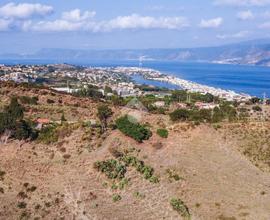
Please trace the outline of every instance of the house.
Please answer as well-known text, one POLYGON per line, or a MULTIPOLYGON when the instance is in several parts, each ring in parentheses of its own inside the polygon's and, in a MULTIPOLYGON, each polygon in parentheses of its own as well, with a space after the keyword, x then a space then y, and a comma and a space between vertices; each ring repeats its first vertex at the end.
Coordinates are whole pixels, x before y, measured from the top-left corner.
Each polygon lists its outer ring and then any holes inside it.
POLYGON ((165 106, 165 102, 163 101, 156 101, 153 105, 156 107, 160 108, 165 106))
POLYGON ((186 109, 187 108, 187 104, 185 103, 176 103, 177 108, 182 108, 186 109))
POLYGON ((40 130, 45 126, 43 125, 47 125, 51 123, 52 122, 48 119, 44 118, 38 118, 36 121, 37 124, 36 129, 40 130))
POLYGON ((195 105, 198 109, 210 109, 208 110, 213 109, 215 109, 213 108, 220 106, 218 104, 210 103, 196 102, 195 105))

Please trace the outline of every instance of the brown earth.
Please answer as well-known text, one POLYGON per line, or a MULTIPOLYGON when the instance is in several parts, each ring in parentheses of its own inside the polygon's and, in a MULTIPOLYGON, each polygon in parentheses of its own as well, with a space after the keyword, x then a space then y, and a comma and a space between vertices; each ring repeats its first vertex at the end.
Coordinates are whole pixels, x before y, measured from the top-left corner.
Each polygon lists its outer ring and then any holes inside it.
MULTIPOLYGON (((110 130, 102 136, 97 135, 94 130, 91 138, 85 138, 87 130, 78 123, 71 134, 62 137, 57 143, 46 145, 36 142, 28 143, 10 140, 6 145, 0 144, 0 170, 5 172, 0 179, 0 220, 23 219, 93 219, 97 220, 126 219, 181 219, 181 216, 169 206, 171 198, 179 198, 184 201, 191 214, 191 219, 210 220, 216 219, 223 220, 270 220, 270 175, 267 154, 269 147, 268 139, 269 121, 260 124, 249 122, 243 124, 223 123, 218 128, 211 125, 202 124, 196 127, 185 123, 172 124, 166 116, 140 113, 141 121, 150 123, 153 136, 148 140, 141 144, 125 136, 117 130, 110 130), (113 158, 112 149, 132 150, 132 154, 154 168, 155 174, 159 176, 160 182, 155 184, 146 180, 134 168, 128 168, 127 175, 129 182, 123 189, 112 189, 113 182, 93 168, 94 162, 113 158), (166 140, 159 137, 155 134, 156 128, 165 127, 169 130, 169 136, 166 140), (168 168, 180 176, 180 180, 177 181, 168 177, 168 168), (114 203, 113 198, 115 194, 121 195, 121 200, 114 203), (264 157, 259 156, 263 153, 264 157)), ((78 102, 85 107, 74 107, 79 112, 72 119, 71 114, 64 112, 70 120, 77 121, 87 119, 95 119, 96 102, 86 99, 79 99, 73 102, 78 102)), ((40 113, 47 117, 61 117, 56 114, 45 113, 44 108, 48 106, 45 100, 49 98, 45 95, 34 108, 40 108, 40 113)), ((60 98, 69 103, 75 97, 57 93, 48 97, 56 99, 60 98)), ((1 91, 1 103, 6 105, 13 92, 5 94, 1 91)), ((114 108, 115 117, 130 110, 114 108)), ((67 112, 73 112, 73 105, 63 105, 67 112)), ((62 105, 54 104, 53 108, 60 108, 62 105)))

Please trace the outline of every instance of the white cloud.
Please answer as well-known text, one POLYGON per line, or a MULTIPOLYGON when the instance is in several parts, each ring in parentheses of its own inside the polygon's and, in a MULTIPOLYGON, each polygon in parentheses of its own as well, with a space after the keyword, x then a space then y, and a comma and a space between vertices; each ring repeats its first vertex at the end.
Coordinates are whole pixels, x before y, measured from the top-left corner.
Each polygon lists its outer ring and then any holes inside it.
POLYGON ((141 16, 137 14, 133 14, 129 16, 120 16, 116 18, 102 24, 101 23, 101 28, 105 30, 106 31, 116 29, 181 29, 189 26, 189 24, 188 20, 184 17, 161 17, 157 18, 148 16, 141 16))
POLYGON ((270 0, 215 0, 214 3, 216 5, 235 6, 263 6, 270 5, 270 0))
POLYGON ((79 16, 72 16, 67 18, 67 13, 60 19, 53 21, 42 21, 37 23, 32 26, 32 30, 37 31, 53 31, 51 32, 58 31, 82 31, 103 32, 116 30, 133 29, 171 29, 178 30, 189 26, 188 20, 183 17, 162 17, 156 18, 148 16, 142 16, 135 14, 128 16, 120 16, 116 18, 106 21, 96 22, 86 18, 90 18, 90 16, 85 16, 85 20, 81 18, 84 17, 85 13, 79 13, 79 16))
POLYGON ((54 32, 71 31, 76 31, 80 30, 83 26, 83 23, 81 22, 72 22, 64 20, 56 20, 54 21, 41 21, 31 26, 28 30, 36 31, 49 32, 54 32))
POLYGON ((53 13, 53 7, 51 6, 39 4, 35 4, 25 3, 17 4, 13 3, 9 3, 1 7, 0 8, 0 17, 5 18, 25 19, 29 18, 33 16, 44 16, 53 13))
POLYGON ((242 31, 232 34, 217 35, 216 37, 220 39, 224 39, 237 38, 242 38, 246 37, 251 33, 248 31, 242 31))
POLYGON ((207 20, 203 19, 201 21, 199 25, 199 27, 204 28, 217 28, 222 25, 223 21, 223 18, 219 17, 216 18, 207 20))
POLYGON ((255 16, 254 15, 252 12, 253 11, 248 10, 246 11, 241 11, 237 13, 237 18, 241 20, 250 20, 254 19, 255 16))
POLYGON ((96 12, 94 11, 86 11, 82 13, 80 10, 81 9, 75 9, 67 12, 63 12, 62 17, 63 20, 78 22, 80 21, 87 20, 94 17, 96 14, 96 12))

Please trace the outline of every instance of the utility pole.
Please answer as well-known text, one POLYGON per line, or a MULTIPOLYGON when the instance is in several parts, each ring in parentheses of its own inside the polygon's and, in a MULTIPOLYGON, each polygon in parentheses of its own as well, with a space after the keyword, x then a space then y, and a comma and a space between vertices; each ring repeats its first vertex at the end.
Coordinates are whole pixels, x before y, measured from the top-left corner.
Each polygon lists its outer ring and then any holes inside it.
POLYGON ((191 103, 191 97, 189 93, 187 93, 187 103, 191 103))

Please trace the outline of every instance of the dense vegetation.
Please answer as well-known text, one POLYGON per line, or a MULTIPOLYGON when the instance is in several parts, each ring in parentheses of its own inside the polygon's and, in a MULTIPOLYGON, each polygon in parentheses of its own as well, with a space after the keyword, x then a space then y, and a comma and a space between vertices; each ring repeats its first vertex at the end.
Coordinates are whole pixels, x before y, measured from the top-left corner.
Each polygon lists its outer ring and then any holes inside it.
POLYGON ((144 140, 148 140, 152 135, 151 131, 147 128, 146 127, 141 125, 138 123, 134 123, 130 121, 127 115, 124 116, 119 118, 116 121, 117 128, 122 132, 128 136, 133 138, 134 139, 139 142, 141 142, 144 140))
POLYGON ((124 155, 118 159, 126 164, 126 166, 131 166, 135 168, 136 168, 137 171, 143 175, 146 180, 148 180, 153 183, 158 183, 159 181, 158 177, 154 175, 154 169, 150 166, 145 164, 144 161, 140 160, 134 156, 128 155, 124 155))
POLYGON ((125 176, 126 171, 127 171, 125 166, 118 161, 113 159, 109 159, 111 160, 102 161, 98 161, 94 164, 94 168, 103 173, 110 179, 123 179, 125 176))
MULTIPOLYGON (((124 187, 124 185, 126 185, 128 181, 125 177, 126 172, 128 167, 132 167, 136 169, 139 173, 143 175, 144 178, 152 183, 156 183, 160 182, 158 177, 154 175, 154 170, 151 166, 147 165, 141 160, 134 156, 116 151, 114 151, 113 155, 117 158, 115 159, 111 159, 103 161, 98 161, 94 163, 94 168, 99 171, 103 173, 110 179, 116 179, 120 180, 119 185, 120 189, 124 187)), ((118 188, 118 186, 114 185, 113 184, 113 188, 118 188)))
POLYGON ((174 121, 184 121, 205 122, 214 122, 212 123, 220 122, 224 120, 233 121, 237 119, 237 112, 235 108, 229 103, 228 102, 224 102, 219 105, 219 107, 215 107, 213 110, 207 109, 200 109, 200 110, 195 108, 191 109, 178 109, 174 111, 169 114, 171 120, 174 121))
POLYGON ((18 103, 18 99, 14 96, 11 100, 10 104, 4 108, 4 111, 0 113, 0 135, 4 133, 5 133, 7 137, 10 137, 21 140, 28 139, 28 138, 32 139, 36 138, 37 134, 32 127, 32 123, 28 121, 24 120, 24 108, 18 103))
POLYGON ((96 86, 92 85, 88 85, 86 88, 82 88, 79 90, 73 93, 75 96, 82 97, 90 97, 96 99, 98 99, 103 98, 103 94, 99 91, 98 92, 99 88, 96 86))
POLYGON ((189 100, 187 99, 191 99, 189 101, 194 102, 198 101, 207 102, 205 103, 210 103, 218 99, 211 94, 210 93, 204 94, 193 92, 188 92, 185 90, 174 90, 176 91, 172 91, 172 95, 171 97, 172 101, 183 102, 185 102, 189 100))

